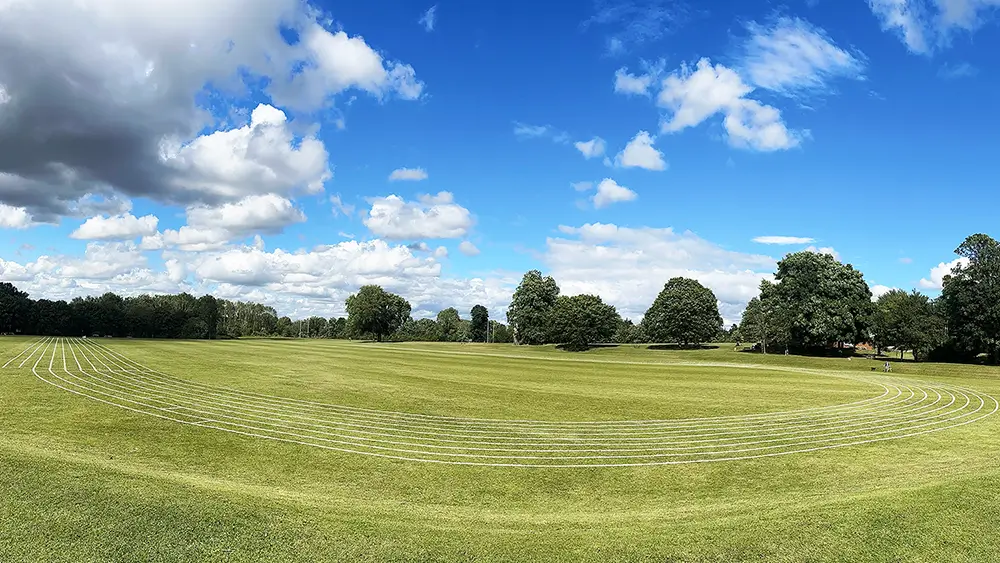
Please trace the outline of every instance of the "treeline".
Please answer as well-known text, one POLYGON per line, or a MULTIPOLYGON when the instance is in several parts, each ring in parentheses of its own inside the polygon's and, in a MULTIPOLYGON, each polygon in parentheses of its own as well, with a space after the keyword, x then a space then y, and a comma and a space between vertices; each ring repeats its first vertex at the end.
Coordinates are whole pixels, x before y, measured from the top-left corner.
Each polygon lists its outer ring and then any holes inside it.
POLYGON ((730 338, 733 333, 723 330, 715 294, 695 280, 680 277, 669 280, 638 325, 622 318, 614 306, 605 303, 596 295, 563 296, 556 281, 537 270, 527 272, 513 295, 507 314, 510 327, 489 320, 487 310, 479 304, 473 308, 468 321, 461 319, 454 307, 441 311, 435 319, 410 319, 411 306, 403 297, 390 293, 375 285, 365 286, 346 300, 346 329, 351 334, 368 336, 375 340, 399 340, 505 342, 530 345, 545 344, 564 344, 570 349, 584 349, 596 343, 676 342, 683 346, 697 345, 705 342, 730 338))
POLYGON ((955 251, 965 260, 944 277, 941 296, 934 300, 915 291, 892 290, 872 302, 870 290, 861 273, 829 256, 806 252, 792 254, 779 262, 774 282, 762 282, 760 296, 750 301, 738 329, 740 337, 758 342, 764 350, 808 351, 833 345, 869 343, 879 351, 889 348, 911 352, 915 360, 970 362, 982 359, 991 364, 1000 363, 1000 243, 986 235, 977 234, 967 238, 955 251))
POLYGON ((561 296, 557 282, 551 277, 544 277, 538 270, 532 270, 525 275, 514 293, 507 315, 515 342, 522 344, 564 344, 573 349, 582 349, 593 343, 627 343, 666 342, 689 346, 726 338, 729 334, 722 329, 723 322, 714 293, 696 280, 679 277, 669 280, 646 312, 640 324, 622 318, 614 307, 605 303, 596 295, 561 296))
MULTIPOLYGON (((197 298, 189 294, 124 297, 109 292, 97 297, 80 297, 70 301, 34 300, 10 283, 4 282, 0 284, 0 333, 51 336, 102 336, 148 338, 201 339, 264 337, 358 339, 374 337, 374 332, 355 328, 345 317, 324 318, 317 316, 296 320, 276 314, 275 309, 258 303, 224 300, 207 295, 197 298)), ((470 313, 472 320, 463 320, 456 309, 450 308, 441 312, 436 319, 411 320, 407 302, 406 316, 398 326, 384 336, 398 340, 435 341, 471 341, 511 342, 511 337, 506 325, 489 320, 486 308, 478 304, 470 313)))
POLYGON ((713 341, 740 341, 757 345, 764 352, 806 352, 846 348, 865 342, 881 350, 910 351, 916 360, 1000 363, 1000 243, 985 234, 968 237, 955 251, 963 260, 944 280, 941 295, 935 300, 916 292, 893 290, 874 300, 862 273, 826 254, 798 251, 779 261, 773 282, 762 281, 759 296, 750 301, 739 324, 724 330, 714 293, 695 280, 680 277, 669 280, 638 323, 622 318, 616 309, 595 295, 562 296, 557 281, 534 269, 526 273, 513 295, 507 314, 508 326, 490 319, 486 307, 475 305, 464 320, 454 307, 441 311, 435 319, 413 319, 409 302, 374 285, 365 286, 346 300, 347 317, 293 319, 278 316, 273 307, 188 294, 124 297, 112 293, 68 301, 33 300, 10 283, 0 283, 0 332, 45 335, 98 335, 152 338, 230 338, 264 336, 420 341, 488 342, 528 344, 563 344, 574 350, 597 343, 675 343, 685 347, 713 341))

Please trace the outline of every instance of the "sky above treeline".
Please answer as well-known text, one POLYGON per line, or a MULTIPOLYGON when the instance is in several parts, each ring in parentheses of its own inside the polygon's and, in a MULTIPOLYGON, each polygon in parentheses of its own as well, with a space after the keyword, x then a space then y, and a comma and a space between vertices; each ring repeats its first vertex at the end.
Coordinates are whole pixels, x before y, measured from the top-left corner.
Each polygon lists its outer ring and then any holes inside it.
POLYGON ((996 84, 1000 63, 999 0, 833 0, 714 2, 659 1, 303 2, 296 0, 90 0, 0 0, 0 276, 39 298, 62 299, 104 293, 186 292, 262 302, 292 317, 343 315, 345 297, 370 282, 407 297, 419 318, 453 305, 465 315, 478 302, 501 320, 515 285, 529 268, 553 275, 565 294, 595 293, 637 321, 669 277, 692 276, 714 290, 727 323, 735 320, 783 255, 800 250, 830 253, 861 270, 876 296, 894 287, 936 294, 955 257, 953 251, 968 234, 991 231, 996 224, 996 84))

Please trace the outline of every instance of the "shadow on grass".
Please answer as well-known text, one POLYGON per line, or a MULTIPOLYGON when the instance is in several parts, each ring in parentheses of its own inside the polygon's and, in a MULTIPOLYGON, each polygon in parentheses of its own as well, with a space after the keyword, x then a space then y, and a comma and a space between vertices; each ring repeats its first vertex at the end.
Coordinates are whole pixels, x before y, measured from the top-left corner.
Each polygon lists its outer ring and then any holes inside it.
POLYGON ((648 350, 671 350, 675 351, 682 350, 715 350, 721 347, 717 345, 693 345, 685 346, 678 344, 652 344, 648 346, 648 350))
POLYGON ((558 350, 572 352, 584 352, 592 349, 611 348, 615 348, 619 347, 619 344, 611 343, 596 343, 587 345, 573 344, 559 344, 554 347, 558 350))

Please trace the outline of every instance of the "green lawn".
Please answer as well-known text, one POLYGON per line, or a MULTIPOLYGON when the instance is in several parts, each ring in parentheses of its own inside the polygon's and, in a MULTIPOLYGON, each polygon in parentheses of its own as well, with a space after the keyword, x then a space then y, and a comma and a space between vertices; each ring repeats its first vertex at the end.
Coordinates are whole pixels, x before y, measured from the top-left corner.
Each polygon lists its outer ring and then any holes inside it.
MULTIPOLYGON (((1000 551, 1000 413, 962 426, 903 439, 760 459, 645 467, 577 468, 472 467, 385 459, 249 437, 138 414, 66 392, 34 377, 31 362, 0 371, 0 561, 781 561, 992 561, 1000 551)), ((750 415, 863 401, 884 393, 870 367, 882 363, 735 353, 726 344, 712 350, 664 351, 627 346, 574 354, 548 348, 445 344, 367 344, 330 341, 257 340, 218 342, 100 340, 100 344, 139 363, 191 382, 304 401, 426 415, 548 421, 610 421, 750 415)), ((894 378, 1000 396, 1000 370, 985 367, 895 363, 894 378)), ((0 364, 24 350, 32 338, 0 338, 0 364)), ((58 372, 64 356, 60 353, 37 364, 43 377, 51 359, 58 372)))

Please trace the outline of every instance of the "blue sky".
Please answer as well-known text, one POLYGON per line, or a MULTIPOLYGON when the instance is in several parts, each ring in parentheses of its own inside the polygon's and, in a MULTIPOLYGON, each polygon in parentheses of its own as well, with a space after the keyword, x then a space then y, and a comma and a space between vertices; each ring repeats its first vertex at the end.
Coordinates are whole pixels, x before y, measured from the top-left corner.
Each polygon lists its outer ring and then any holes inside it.
POLYGON ((187 291, 268 302, 285 315, 342 314, 344 297, 364 283, 379 283, 410 298, 418 316, 483 303, 499 318, 522 272, 535 267, 555 276, 566 293, 596 292, 636 319, 670 276, 694 276, 716 290, 724 317, 732 322, 784 253, 806 249, 833 253, 863 271, 876 293, 894 287, 935 292, 963 237, 993 227, 994 86, 1000 48, 995 0, 908 0, 686 3, 682 2, 426 2, 300 3, 295 0, 188 2, 101 0, 80 7, 61 0, 44 0, 3 8, 0 19, 0 276, 40 297, 67 298, 110 290, 126 293, 187 291))

